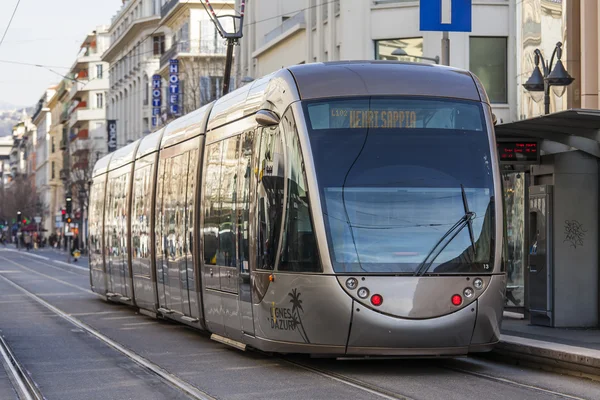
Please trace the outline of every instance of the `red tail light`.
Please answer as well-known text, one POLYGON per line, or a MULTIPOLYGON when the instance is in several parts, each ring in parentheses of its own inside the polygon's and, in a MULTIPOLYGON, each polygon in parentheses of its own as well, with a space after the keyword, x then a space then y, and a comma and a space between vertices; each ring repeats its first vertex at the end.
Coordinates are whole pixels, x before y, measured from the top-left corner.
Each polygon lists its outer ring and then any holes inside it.
POLYGON ((375 306, 379 306, 381 305, 383 301, 383 297, 381 296, 382 295, 376 294, 371 297, 371 303, 375 306))
POLYGON ((462 299, 460 295, 456 294, 452 296, 451 301, 453 305, 458 306, 462 303, 462 299))

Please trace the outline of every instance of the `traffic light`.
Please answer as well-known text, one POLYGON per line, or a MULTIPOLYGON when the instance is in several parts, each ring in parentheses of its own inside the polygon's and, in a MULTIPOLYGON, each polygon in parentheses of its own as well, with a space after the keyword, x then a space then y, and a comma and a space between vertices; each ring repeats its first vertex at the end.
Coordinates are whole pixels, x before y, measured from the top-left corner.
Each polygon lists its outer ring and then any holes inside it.
POLYGON ((21 217, 22 213, 19 211, 17 211, 17 219, 16 217, 17 223, 21 222, 21 217))
POLYGON ((65 222, 66 220, 66 211, 64 208, 62 209, 61 210, 62 221, 65 222))
POLYGON ((70 224, 71 222, 72 224, 72 219, 69 215, 66 219, 66 222, 70 224))
POLYGON ((72 198, 69 196, 67 196, 66 199, 66 213, 70 215, 72 212, 72 198))

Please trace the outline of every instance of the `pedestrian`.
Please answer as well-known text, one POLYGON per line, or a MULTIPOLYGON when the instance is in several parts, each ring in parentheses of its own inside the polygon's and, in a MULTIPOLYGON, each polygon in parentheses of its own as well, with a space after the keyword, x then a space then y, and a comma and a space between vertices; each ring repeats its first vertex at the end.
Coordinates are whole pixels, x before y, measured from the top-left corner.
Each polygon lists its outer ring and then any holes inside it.
POLYGON ((77 258, 79 255, 79 241, 78 234, 74 234, 72 244, 71 254, 72 254, 74 258, 74 262, 77 262, 77 258))
POLYGON ((30 235, 29 234, 25 234, 24 237, 24 242, 26 250, 29 251, 31 247, 32 239, 30 235))

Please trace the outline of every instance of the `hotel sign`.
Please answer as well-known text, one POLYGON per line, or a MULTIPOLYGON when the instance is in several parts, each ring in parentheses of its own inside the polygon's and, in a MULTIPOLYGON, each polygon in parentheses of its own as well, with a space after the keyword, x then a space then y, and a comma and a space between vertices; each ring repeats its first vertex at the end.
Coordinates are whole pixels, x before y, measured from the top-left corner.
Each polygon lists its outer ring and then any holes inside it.
POLYGON ((171 58, 169 68, 169 113, 173 116, 179 116, 179 67, 178 60, 171 58))
POLYGON ((161 99, 162 93, 161 89, 162 79, 161 75, 155 74, 152 79, 152 123, 153 127, 157 127, 158 125, 161 112, 161 104, 162 106, 161 99))

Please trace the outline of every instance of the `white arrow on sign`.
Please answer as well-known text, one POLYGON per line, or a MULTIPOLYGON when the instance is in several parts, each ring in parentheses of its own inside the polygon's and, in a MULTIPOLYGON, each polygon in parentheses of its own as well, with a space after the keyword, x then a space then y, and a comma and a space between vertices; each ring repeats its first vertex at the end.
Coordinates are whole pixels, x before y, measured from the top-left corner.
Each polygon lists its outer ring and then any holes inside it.
POLYGON ((452 7, 452 0, 441 0, 441 23, 444 24, 451 24, 452 22, 452 17, 451 13, 452 7))

